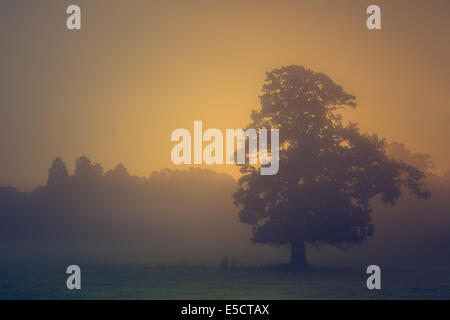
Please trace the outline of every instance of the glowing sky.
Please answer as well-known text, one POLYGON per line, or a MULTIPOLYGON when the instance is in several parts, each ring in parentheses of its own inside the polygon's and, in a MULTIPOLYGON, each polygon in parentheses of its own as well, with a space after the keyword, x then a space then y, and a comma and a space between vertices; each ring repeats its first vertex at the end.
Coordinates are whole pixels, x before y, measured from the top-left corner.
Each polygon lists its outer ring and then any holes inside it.
MULTIPOLYGON (((405 143, 410 149, 431 154, 440 172, 450 169, 449 136, 450 102, 450 0, 418 1, 322 1, 247 0, 233 1, 153 1, 141 0, 77 1, 45 0, 35 1, 3 0, 0 4, 0 148, 1 154, 0 185, 13 185, 25 190, 45 182, 48 167, 55 156, 61 156, 72 169, 76 156, 85 155, 109 169, 122 161, 133 174, 147 176, 154 170, 170 167, 171 133, 176 128, 192 129, 194 120, 202 120, 205 128, 236 128, 245 126, 251 109, 258 106, 258 96, 267 70, 284 65, 299 64, 327 74, 347 91, 357 96, 358 108, 345 116, 358 122, 364 131, 375 132, 389 139, 405 143), (368 31, 365 26, 365 10, 369 4, 380 4, 382 11, 382 31, 368 31), (82 31, 68 31, 65 26, 67 5, 77 3, 82 8, 82 31)), ((224 166, 217 170, 232 172, 224 166)))

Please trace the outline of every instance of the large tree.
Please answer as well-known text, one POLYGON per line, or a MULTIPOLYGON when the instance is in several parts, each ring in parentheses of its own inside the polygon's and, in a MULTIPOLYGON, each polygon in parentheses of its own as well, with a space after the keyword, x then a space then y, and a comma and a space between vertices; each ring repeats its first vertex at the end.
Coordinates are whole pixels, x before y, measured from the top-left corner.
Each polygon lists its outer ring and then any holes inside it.
POLYGON ((246 164, 240 168, 242 175, 237 192, 233 195, 239 210, 240 220, 253 226, 252 241, 259 244, 286 245, 291 248, 291 265, 302 268, 307 266, 304 246, 325 244, 345 248, 360 244, 373 234, 374 230, 371 220, 370 200, 376 197, 393 206, 405 187, 420 197, 427 198, 429 193, 424 186, 424 174, 416 168, 403 162, 388 158, 385 151, 385 141, 376 135, 362 134, 355 123, 344 124, 338 110, 342 108, 356 108, 355 97, 347 93, 324 74, 293 65, 268 72, 261 96, 261 110, 252 111, 249 128, 278 128, 280 135, 280 168, 277 175, 269 176, 261 175, 256 165, 246 164))

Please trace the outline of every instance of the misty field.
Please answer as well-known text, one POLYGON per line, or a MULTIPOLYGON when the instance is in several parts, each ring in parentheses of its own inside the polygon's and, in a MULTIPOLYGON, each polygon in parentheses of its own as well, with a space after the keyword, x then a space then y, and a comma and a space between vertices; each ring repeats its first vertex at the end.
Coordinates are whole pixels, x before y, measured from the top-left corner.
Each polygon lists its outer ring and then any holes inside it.
POLYGON ((82 290, 70 291, 66 289, 65 266, 46 268, 42 266, 37 268, 30 265, 15 267, 10 266, 1 268, 0 279, 0 299, 7 299, 450 299, 450 274, 444 270, 404 270, 382 269, 382 291, 369 291, 365 286, 366 277, 365 270, 333 268, 313 268, 305 272, 293 272, 280 267, 239 268, 234 270, 223 270, 211 267, 181 266, 82 266, 82 290))

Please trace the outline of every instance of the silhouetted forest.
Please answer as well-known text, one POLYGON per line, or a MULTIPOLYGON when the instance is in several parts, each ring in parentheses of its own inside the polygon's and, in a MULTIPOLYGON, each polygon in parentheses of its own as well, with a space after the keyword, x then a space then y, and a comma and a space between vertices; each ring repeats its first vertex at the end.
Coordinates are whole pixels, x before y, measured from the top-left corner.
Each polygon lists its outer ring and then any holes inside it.
POLYGON ((232 205, 231 196, 237 183, 231 176, 204 169, 193 169, 185 171, 167 169, 152 173, 148 178, 132 176, 121 163, 113 169, 104 173, 100 164, 93 163, 86 157, 78 157, 74 174, 69 174, 64 162, 60 158, 55 159, 49 171, 47 184, 37 188, 30 193, 22 193, 11 187, 0 188, 0 238, 4 248, 14 253, 17 248, 60 255, 77 255, 81 253, 91 258, 105 257, 110 258, 129 259, 136 258, 160 261, 167 261, 159 257, 164 257, 177 262, 199 254, 207 257, 213 255, 216 261, 220 258, 215 252, 231 253, 248 242, 248 228, 239 223, 232 205))
MULTIPOLYGON (((239 222, 237 210, 233 205, 232 193, 237 189, 237 181, 231 176, 204 169, 176 170, 166 169, 154 172, 147 178, 130 175, 124 165, 120 164, 105 173, 100 164, 93 163, 86 157, 79 157, 74 173, 70 175, 62 159, 56 158, 49 170, 47 183, 28 193, 21 192, 12 187, 0 187, 0 233, 2 258, 7 259, 18 254, 72 258, 107 259, 125 261, 141 260, 150 263, 217 263, 223 255, 237 256, 239 261, 250 264, 273 263, 283 263, 289 260, 288 250, 250 245, 251 228, 239 222)), ((407 191, 395 206, 386 205, 376 199, 373 203, 375 232, 373 237, 364 245, 344 251, 325 247, 319 250, 309 249, 308 254, 312 263, 349 264, 376 260, 391 264, 402 263, 450 263, 450 172, 440 177, 432 173, 432 162, 428 155, 412 153, 401 144, 395 143, 388 146, 388 156, 415 165, 427 173, 426 183, 433 196, 428 200, 419 199, 407 191)))

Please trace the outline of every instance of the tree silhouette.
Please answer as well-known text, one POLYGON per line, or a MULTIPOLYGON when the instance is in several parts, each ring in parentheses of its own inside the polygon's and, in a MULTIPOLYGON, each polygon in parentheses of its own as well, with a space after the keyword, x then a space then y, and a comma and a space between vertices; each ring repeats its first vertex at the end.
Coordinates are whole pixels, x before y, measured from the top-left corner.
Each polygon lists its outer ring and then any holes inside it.
POLYGON ((56 190, 68 185, 69 179, 69 174, 66 166, 64 162, 58 157, 56 157, 52 163, 52 164, 48 172, 47 188, 48 187, 55 190, 56 190))
POLYGON ((280 132, 280 169, 278 174, 273 176, 260 175, 258 167, 248 164, 242 165, 238 191, 234 195, 235 204, 239 209, 240 220, 253 226, 252 241, 258 244, 289 245, 291 252, 291 265, 300 268, 306 267, 305 245, 319 246, 325 244, 345 248, 360 244, 373 234, 374 228, 371 222, 371 209, 368 201, 378 196, 383 202, 394 205, 401 194, 402 187, 406 187, 420 197, 429 198, 429 192, 424 189, 424 174, 411 165, 388 158, 385 152, 385 142, 376 135, 361 134, 355 123, 343 124, 339 109, 347 107, 356 108, 355 97, 345 92, 326 75, 293 65, 270 71, 262 90, 260 111, 252 111, 249 128, 278 128, 280 132))
POLYGON ((105 173, 105 176, 119 179, 124 177, 128 177, 129 175, 127 168, 121 163, 117 165, 116 165, 114 169, 110 170, 105 173))
POLYGON ((76 159, 76 164, 74 177, 78 180, 85 181, 90 181, 94 179, 103 175, 103 169, 101 165, 97 163, 92 163, 90 159, 85 156, 81 156, 76 159))

